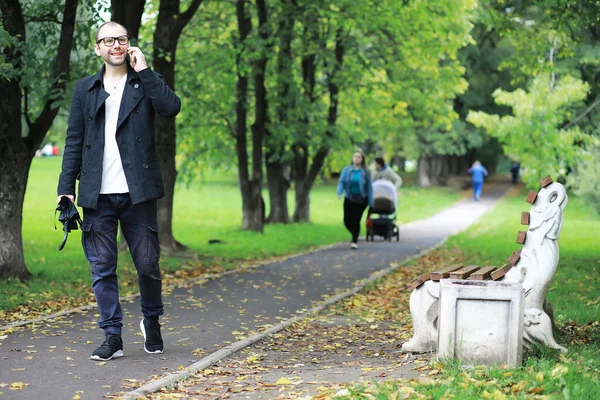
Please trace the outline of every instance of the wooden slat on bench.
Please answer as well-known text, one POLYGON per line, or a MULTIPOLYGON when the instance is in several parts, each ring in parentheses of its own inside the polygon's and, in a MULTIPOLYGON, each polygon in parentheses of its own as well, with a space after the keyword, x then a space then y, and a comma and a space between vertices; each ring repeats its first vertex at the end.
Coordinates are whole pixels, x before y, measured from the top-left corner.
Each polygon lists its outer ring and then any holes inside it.
POLYGON ((476 265, 470 265, 455 271, 454 271, 449 274, 449 278, 452 279, 465 279, 471 275, 471 273, 472 273, 480 269, 480 267, 476 265))
POLYGON ((523 231, 519 231, 516 239, 516 243, 520 244, 524 244, 526 240, 526 238, 527 232, 523 231))
POLYGON ((472 274, 471 275, 469 279, 472 280, 486 280, 491 278, 491 273, 496 270, 497 266, 489 266, 480 269, 476 271, 472 274))
POLYGON ((408 286, 410 290, 413 290, 420 286, 430 279, 430 274, 426 273, 414 279, 410 282, 408 286))
POLYGON ((430 279, 434 281, 438 281, 442 279, 448 278, 450 273, 459 269, 462 268, 462 264, 455 264, 444 268, 440 270, 431 272, 430 277, 430 279))
POLYGON ((521 215, 521 224, 524 225, 529 225, 530 223, 530 213, 528 212, 522 212, 521 215))
POLYGON ((521 249, 519 249, 511 254, 511 256, 507 259, 507 263, 512 266, 515 266, 519 260, 520 258, 521 249))
POLYGON ((547 177, 542 178, 539 182, 542 187, 545 188, 554 182, 550 176, 545 176, 547 177))
POLYGON ((528 203, 533 205, 537 197, 537 192, 533 191, 530 191, 527 196, 525 201, 528 203))
POLYGON ((509 264, 505 264, 503 267, 495 271, 491 274, 491 278, 494 280, 497 280, 505 276, 505 275, 512 267, 513 266, 509 264))

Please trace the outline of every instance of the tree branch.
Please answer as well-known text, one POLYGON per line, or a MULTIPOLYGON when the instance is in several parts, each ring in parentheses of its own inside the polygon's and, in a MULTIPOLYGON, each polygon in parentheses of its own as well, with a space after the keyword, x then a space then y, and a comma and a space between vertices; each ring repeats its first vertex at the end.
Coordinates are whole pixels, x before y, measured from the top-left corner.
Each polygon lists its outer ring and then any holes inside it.
POLYGON ((25 23, 34 22, 50 22, 58 24, 62 24, 58 17, 58 13, 55 14, 47 14, 43 15, 33 16, 30 17, 24 14, 24 19, 25 23))
POLYGON ((600 104, 600 98, 599 98, 587 108, 584 112, 568 123, 562 128, 560 129, 568 129, 572 126, 577 123, 590 112, 597 106, 600 104))
POLYGON ((24 109, 23 111, 26 122, 29 130, 31 129, 32 125, 32 123, 28 113, 29 107, 28 95, 29 91, 26 87, 24 90, 24 109))
POLYGON ((64 10, 64 14, 56 57, 56 65, 52 80, 53 82, 49 90, 50 95, 38 117, 30 127, 29 133, 25 140, 31 152, 38 148, 51 125, 58 112, 58 107, 54 103, 64 94, 70 71, 70 55, 73 43, 74 31, 76 17, 78 4, 78 0, 66 0, 64 10), (52 93, 59 93, 54 97, 52 93))
POLYGON ((231 137, 237 141, 238 140, 235 129, 231 123, 229 119, 226 115, 222 113, 218 113, 219 116, 224 119, 229 129, 229 133, 231 134, 231 137))
POLYGON ((203 0, 193 0, 187 10, 182 13, 180 13, 178 19, 183 25, 184 26, 189 22, 196 12, 201 4, 202 4, 203 0))

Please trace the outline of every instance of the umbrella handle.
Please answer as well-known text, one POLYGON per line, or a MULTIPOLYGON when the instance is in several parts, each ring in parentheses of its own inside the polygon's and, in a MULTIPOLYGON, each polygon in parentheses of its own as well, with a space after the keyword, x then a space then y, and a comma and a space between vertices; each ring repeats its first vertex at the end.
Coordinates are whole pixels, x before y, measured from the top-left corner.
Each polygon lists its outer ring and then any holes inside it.
POLYGON ((64 247, 66 243, 68 238, 68 233, 69 233, 65 228, 63 240, 62 241, 58 248, 59 251, 61 251, 64 247))

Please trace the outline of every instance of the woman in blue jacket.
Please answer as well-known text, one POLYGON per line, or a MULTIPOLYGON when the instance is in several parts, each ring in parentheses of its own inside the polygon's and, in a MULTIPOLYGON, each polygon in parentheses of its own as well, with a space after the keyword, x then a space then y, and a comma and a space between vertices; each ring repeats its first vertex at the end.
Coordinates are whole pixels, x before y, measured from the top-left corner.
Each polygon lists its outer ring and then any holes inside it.
POLYGON ((371 177, 366 165, 364 154, 360 151, 356 151, 353 156, 352 164, 344 168, 341 173, 338 184, 337 193, 339 199, 345 193, 344 204, 344 225, 352 235, 351 248, 357 249, 357 243, 360 232, 360 222, 366 206, 373 206, 373 193, 371 177))

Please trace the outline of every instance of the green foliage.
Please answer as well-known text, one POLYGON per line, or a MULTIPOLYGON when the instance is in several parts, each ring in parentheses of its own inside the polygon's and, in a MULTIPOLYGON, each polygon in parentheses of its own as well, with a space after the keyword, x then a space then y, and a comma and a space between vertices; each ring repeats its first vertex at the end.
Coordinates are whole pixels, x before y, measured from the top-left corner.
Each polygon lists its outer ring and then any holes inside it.
POLYGON ((499 89, 494 92, 494 98, 498 104, 512 107, 513 115, 502 116, 494 115, 483 112, 470 112, 467 120, 476 126, 485 128, 488 134, 497 138, 502 143, 505 153, 512 158, 520 160, 522 165, 526 167, 522 174, 523 180, 533 187, 541 174, 549 174, 554 177, 563 176, 566 168, 574 165, 582 154, 582 149, 578 144, 587 142, 588 136, 577 127, 566 129, 560 127, 573 116, 573 108, 585 98, 589 88, 588 84, 568 75, 561 78, 553 84, 552 79, 547 73, 535 78, 527 91, 520 89, 511 92, 507 92, 499 89))
POLYGON ((570 176, 568 181, 573 188, 575 193, 600 214, 600 147, 595 147, 583 157, 574 174, 570 176))
MULTIPOLYGON (((71 77, 67 82, 67 92, 62 92, 50 89, 54 82, 52 78, 56 63, 56 54, 59 43, 59 39, 64 2, 58 2, 50 0, 38 0, 34 1, 21 1, 22 9, 25 18, 26 36, 24 41, 11 37, 0 25, 0 78, 18 79, 21 88, 28 98, 23 111, 31 120, 35 119, 47 100, 55 100, 50 107, 54 108, 67 106, 70 101, 72 88, 77 80, 97 68, 96 57, 92 50, 91 34, 93 25, 100 19, 96 6, 91 2, 80 2, 77 13, 77 23, 75 27, 73 48, 71 54, 71 77), (20 52, 20 67, 6 62, 4 50, 9 44, 20 52)), ((56 142, 63 142, 64 135, 54 135, 51 141, 56 142)), ((63 115, 57 118, 58 126, 64 125, 64 121, 67 117, 63 115)))
MULTIPOLYGON (((397 143, 413 143, 412 156, 421 151, 418 142, 408 137, 435 130, 436 135, 425 140, 449 153, 455 152, 453 144, 457 136, 467 133, 469 143, 473 134, 460 129, 450 134, 456 116, 451 103, 455 95, 465 91, 467 86, 457 54, 459 48, 472 41, 469 31, 473 27, 470 19, 477 2, 470 0, 415 2, 395 2, 306 0, 291 9, 279 2, 268 2, 269 27, 270 37, 265 41, 260 39, 256 29, 252 30, 244 49, 236 49, 237 29, 234 10, 230 3, 206 2, 197 18, 187 27, 181 40, 177 66, 177 86, 184 100, 183 111, 178 118, 179 142, 178 166, 185 176, 193 179, 207 164, 232 166, 235 142, 232 138, 232 130, 235 124, 234 103, 236 56, 241 56, 241 73, 249 73, 253 61, 266 50, 269 57, 266 75, 269 105, 270 135, 266 144, 282 149, 278 156, 288 162, 292 143, 306 145, 310 153, 322 146, 329 147, 335 153, 328 168, 333 169, 346 164, 347 152, 368 138, 384 143, 385 147, 398 147, 397 143), (283 75, 278 73, 277 62, 280 50, 280 25, 290 12, 294 18, 291 58, 283 75), (338 119, 333 131, 327 125, 327 114, 330 103, 328 85, 333 79, 340 89, 338 119), (311 97, 302 75, 301 60, 313 53, 317 70, 315 91, 311 97), (334 50, 336 35, 341 35, 345 58, 339 71, 335 71, 334 50), (287 97, 281 98, 280 88, 283 83, 288 85, 287 97), (285 108, 283 119, 278 110, 285 108)), ((248 101, 249 125, 253 123, 253 91, 248 101)), ((254 7, 248 7, 255 27, 257 22, 254 7)))

